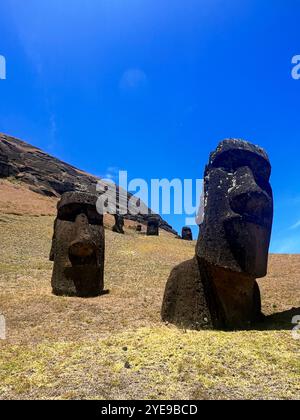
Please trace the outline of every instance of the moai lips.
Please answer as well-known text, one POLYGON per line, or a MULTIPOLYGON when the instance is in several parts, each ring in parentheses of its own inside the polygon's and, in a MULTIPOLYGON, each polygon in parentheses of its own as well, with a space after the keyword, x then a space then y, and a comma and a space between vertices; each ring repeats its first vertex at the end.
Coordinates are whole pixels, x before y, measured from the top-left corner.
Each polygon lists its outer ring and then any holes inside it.
POLYGON ((76 192, 70 192, 63 195, 58 205, 58 212, 54 227, 54 233, 50 258, 54 263, 52 279, 52 283, 53 293, 57 295, 88 297, 100 295, 103 291, 104 285, 104 262, 105 242, 103 220, 103 216, 98 213, 96 209, 97 196, 91 194, 76 192))

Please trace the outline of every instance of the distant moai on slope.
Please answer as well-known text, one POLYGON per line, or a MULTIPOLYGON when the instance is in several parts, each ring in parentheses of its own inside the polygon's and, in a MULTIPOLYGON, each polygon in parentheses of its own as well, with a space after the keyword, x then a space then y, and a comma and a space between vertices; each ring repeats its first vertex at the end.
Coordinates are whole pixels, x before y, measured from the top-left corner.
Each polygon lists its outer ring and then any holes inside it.
POLYGON ((241 140, 230 139, 223 141, 211 155, 204 176, 204 219, 201 225, 194 259, 185 262, 174 268, 167 282, 162 309, 162 320, 192 329, 212 328, 229 329, 245 329, 262 318, 260 293, 256 278, 262 278, 267 274, 268 253, 273 217, 273 197, 270 182, 271 166, 266 152, 259 147, 241 140))
POLYGON ((183 227, 182 230, 182 239, 188 241, 193 241, 193 236, 191 228, 187 227, 183 227))
POLYGON ((142 232, 142 225, 140 224, 139 223, 136 227, 136 232, 142 232))
POLYGON ((152 216, 148 218, 147 229, 147 236, 159 236, 159 221, 158 217, 154 216, 152 216))
POLYGON ((115 220, 115 224, 112 229, 114 233, 124 234, 124 217, 122 215, 116 214, 114 216, 115 220))
POLYGON ((69 192, 62 195, 57 207, 57 217, 55 221, 50 260, 54 262, 52 281, 53 294, 60 295, 86 297, 90 297, 99 295, 103 292, 104 284, 104 268, 105 236, 103 222, 103 216, 98 213, 96 207, 97 197, 92 194, 77 192, 69 192))

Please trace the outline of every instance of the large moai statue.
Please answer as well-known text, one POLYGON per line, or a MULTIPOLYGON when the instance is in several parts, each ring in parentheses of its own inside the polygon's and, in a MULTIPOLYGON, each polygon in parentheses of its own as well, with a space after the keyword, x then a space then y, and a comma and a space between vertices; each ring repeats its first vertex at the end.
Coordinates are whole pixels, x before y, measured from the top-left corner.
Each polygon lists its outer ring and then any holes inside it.
POLYGON ((147 231, 147 236, 159 236, 159 218, 156 216, 151 216, 148 218, 147 231))
POLYGON ((104 284, 104 266, 105 236, 103 222, 103 216, 98 213, 96 207, 97 197, 92 194, 77 192, 69 192, 62 195, 57 207, 58 211, 54 227, 54 233, 50 258, 54 263, 52 279, 53 294, 60 295, 86 297, 91 297, 99 295, 103 292, 104 284))
POLYGON ((114 233, 124 234, 124 217, 122 215, 116 214, 114 216, 115 220, 115 224, 112 229, 114 233))
POLYGON ((162 320, 193 329, 211 328, 230 329, 245 329, 262 318, 260 293, 256 278, 263 278, 267 272, 268 254, 273 216, 273 197, 270 182, 271 167, 266 151, 245 141, 231 139, 223 141, 211 155, 204 176, 204 218, 201 226, 194 259, 175 267, 168 280, 166 287, 162 310, 162 320))
POLYGON ((188 241, 193 241, 193 236, 191 228, 187 227, 183 227, 182 230, 182 239, 188 241))

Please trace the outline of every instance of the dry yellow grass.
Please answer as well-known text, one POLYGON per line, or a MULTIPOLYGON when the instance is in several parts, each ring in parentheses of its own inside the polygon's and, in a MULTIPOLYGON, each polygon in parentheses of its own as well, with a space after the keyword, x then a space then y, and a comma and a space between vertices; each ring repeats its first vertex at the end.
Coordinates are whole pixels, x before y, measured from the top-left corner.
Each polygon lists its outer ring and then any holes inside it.
POLYGON ((198 332, 182 331, 160 322, 160 309, 165 283, 171 268, 194 254, 194 243, 181 241, 166 233, 152 238, 137 234, 131 229, 127 229, 125 237, 106 230, 106 254, 105 285, 110 291, 109 295, 93 299, 55 297, 51 293, 50 282, 52 265, 48 260, 52 232, 53 216, 36 217, 0 214, 0 312, 5 315, 7 323, 7 341, 0 341, 0 399, 18 398, 69 399, 169 398, 173 399, 198 398, 300 399, 300 341, 293 340, 291 320, 293 314, 300 314, 299 297, 300 256, 271 256, 270 273, 267 279, 260 281, 264 311, 268 317, 264 325, 254 331, 229 333, 212 331, 198 332), (124 368, 127 361, 130 369, 124 368))

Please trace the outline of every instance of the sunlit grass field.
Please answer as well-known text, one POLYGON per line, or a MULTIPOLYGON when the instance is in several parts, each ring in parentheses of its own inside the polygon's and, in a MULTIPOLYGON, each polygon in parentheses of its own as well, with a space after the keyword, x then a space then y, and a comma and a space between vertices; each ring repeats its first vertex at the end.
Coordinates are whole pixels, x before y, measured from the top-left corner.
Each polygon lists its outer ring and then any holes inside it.
POLYGON ((7 399, 185 399, 300 399, 300 340, 293 340, 291 318, 300 313, 300 256, 270 256, 269 278, 260 281, 264 312, 267 316, 265 323, 251 331, 237 332, 222 332, 212 331, 194 332, 181 330, 160 321, 160 310, 165 284, 170 271, 175 265, 193 256, 195 244, 179 240, 164 231, 159 238, 137 234, 133 229, 127 229, 124 236, 106 230, 105 288, 110 290, 110 294, 92 299, 68 298, 52 296, 50 286, 52 263, 48 261, 54 216, 35 217, 0 214, 0 312, 5 316, 7 324, 7 339, 0 341, 0 399, 7 399))

